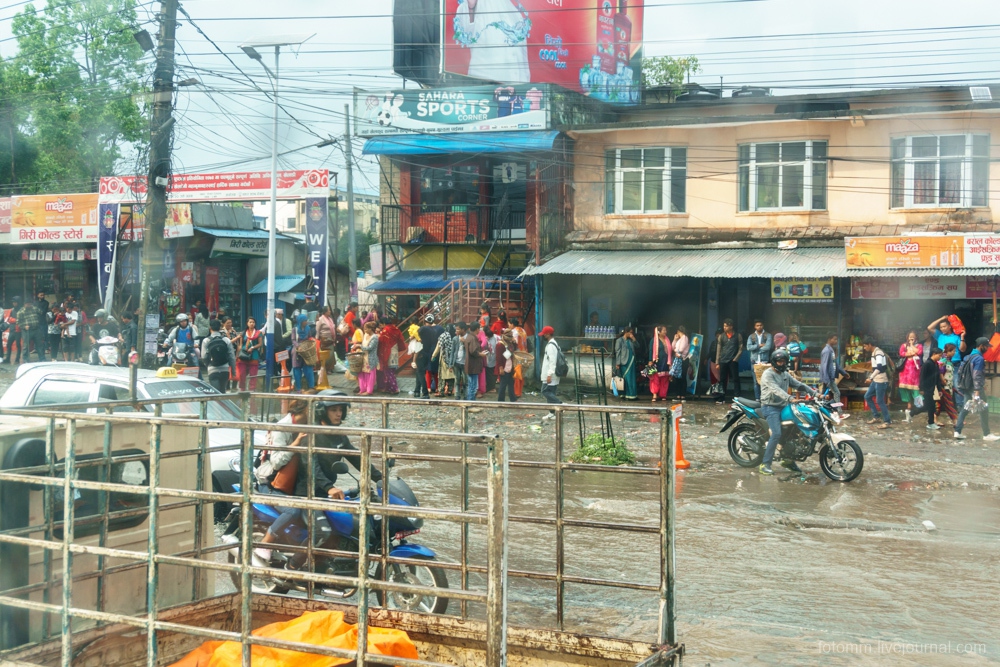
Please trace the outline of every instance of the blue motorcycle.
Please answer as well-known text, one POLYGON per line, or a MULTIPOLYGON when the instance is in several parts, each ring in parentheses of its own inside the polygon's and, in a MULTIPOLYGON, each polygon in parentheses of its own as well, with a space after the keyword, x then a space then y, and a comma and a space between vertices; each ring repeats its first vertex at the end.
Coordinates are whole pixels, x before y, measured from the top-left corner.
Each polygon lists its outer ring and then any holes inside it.
MULTIPOLYGON (((390 563, 385 581, 448 588, 448 581, 444 569, 430 564, 437 554, 423 545, 408 543, 406 537, 419 533, 424 521, 420 518, 389 517, 388 534, 390 542, 389 550, 390 556, 429 562, 421 565, 390 563)), ((304 548, 312 534, 314 548, 357 553, 359 544, 358 515, 340 511, 314 511, 311 532, 304 523, 307 513, 303 512, 302 522, 292 522, 279 537, 282 543, 304 548)), ((379 606, 403 610, 434 614, 445 614, 449 603, 449 598, 411 593, 376 591, 379 606)), ((313 570, 318 573, 342 576, 357 576, 357 557, 316 555, 313 570)), ((255 502, 251 507, 253 541, 258 544, 280 514, 275 507, 255 502)), ((254 576, 252 583, 254 593, 284 594, 291 590, 306 591, 305 582, 268 577, 254 576)), ((275 543, 268 568, 298 570, 305 566, 307 556, 304 550, 282 552, 280 544, 275 543)), ((389 480, 389 504, 416 507, 419 503, 409 486, 399 476, 389 480)), ((227 518, 222 540, 235 545, 239 542, 241 523, 240 505, 235 505, 227 518)), ((369 554, 378 555, 382 549, 382 517, 375 515, 368 518, 369 554)), ((356 588, 329 587, 317 584, 314 591, 319 595, 334 598, 347 598, 356 594, 356 588)), ((380 481, 374 486, 371 503, 374 513, 384 491, 380 481)), ((383 580, 382 563, 373 563, 369 577, 383 580)), ((333 470, 338 474, 350 474, 347 463, 341 461, 334 464, 333 470)), ((345 500, 358 501, 360 490, 355 488, 345 492, 345 500)), ((229 553, 229 562, 236 563, 239 557, 239 548, 232 548, 229 553)), ((230 572, 235 587, 240 588, 239 574, 230 572)), ((241 486, 234 484, 233 488, 238 492, 241 486)))
MULTIPOLYGON (((841 421, 835 409, 841 405, 821 400, 810 400, 785 406, 781 413, 782 429, 777 458, 802 462, 818 451, 820 466, 824 474, 833 481, 848 482, 854 480, 861 473, 864 463, 862 450, 853 437, 835 430, 841 421)), ((733 427, 728 439, 728 447, 731 458, 741 467, 756 468, 762 463, 770 431, 766 420, 760 412, 761 402, 736 397, 733 402, 720 434, 733 427)))

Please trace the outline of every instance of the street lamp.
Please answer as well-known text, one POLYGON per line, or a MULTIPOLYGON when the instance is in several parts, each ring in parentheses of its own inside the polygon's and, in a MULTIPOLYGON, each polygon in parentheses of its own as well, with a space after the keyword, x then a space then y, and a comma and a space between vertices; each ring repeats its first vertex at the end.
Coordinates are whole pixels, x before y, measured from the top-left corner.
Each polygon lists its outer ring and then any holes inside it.
POLYGON ((279 109, 278 94, 279 54, 282 46, 298 46, 314 36, 314 34, 299 34, 279 35, 268 38, 260 38, 246 42, 240 46, 247 56, 259 62, 268 74, 272 82, 273 92, 273 135, 271 161, 271 181, 268 256, 266 315, 266 344, 265 387, 267 392, 271 391, 271 380, 274 368, 275 293, 276 253, 277 164, 278 146, 278 113, 279 109), (268 68, 257 49, 274 47, 274 72, 268 68))

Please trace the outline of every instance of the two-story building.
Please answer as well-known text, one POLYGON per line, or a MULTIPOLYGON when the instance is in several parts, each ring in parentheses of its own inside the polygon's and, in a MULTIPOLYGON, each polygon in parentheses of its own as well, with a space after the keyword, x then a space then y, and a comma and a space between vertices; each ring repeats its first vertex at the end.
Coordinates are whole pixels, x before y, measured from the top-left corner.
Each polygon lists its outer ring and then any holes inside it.
POLYGON ((745 332, 761 316, 771 331, 798 331, 818 353, 828 331, 846 336, 870 332, 897 348, 910 328, 920 331, 940 315, 958 313, 976 335, 993 326, 987 279, 998 271, 981 263, 962 262, 952 253, 966 243, 965 236, 948 237, 934 265, 857 256, 848 264, 844 239, 935 234, 963 235, 995 232, 1000 200, 991 184, 990 169, 999 152, 990 140, 1000 133, 1000 108, 989 88, 945 87, 772 97, 757 89, 752 95, 644 106, 620 111, 614 121, 562 128, 572 147, 569 165, 572 178, 569 223, 560 248, 524 272, 536 278, 541 299, 537 307, 537 325, 550 324, 567 336, 581 336, 594 311, 603 325, 684 325, 689 332, 711 334, 729 317, 745 332))

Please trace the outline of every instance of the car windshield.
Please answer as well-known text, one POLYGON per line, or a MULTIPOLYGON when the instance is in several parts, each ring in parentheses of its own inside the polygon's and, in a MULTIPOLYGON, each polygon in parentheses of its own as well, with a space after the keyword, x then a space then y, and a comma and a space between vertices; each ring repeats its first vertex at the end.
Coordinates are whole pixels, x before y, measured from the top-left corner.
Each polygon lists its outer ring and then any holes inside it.
MULTIPOLYGON (((172 380, 146 383, 143 389, 150 399, 171 399, 190 396, 220 395, 217 391, 209 385, 195 380, 172 380)), ((208 401, 207 419, 221 421, 240 421, 240 411, 237 405, 229 399, 208 401)), ((200 414, 199 402, 178 402, 176 403, 163 403, 163 415, 196 415, 200 414)), ((151 412, 153 406, 146 406, 151 412)))

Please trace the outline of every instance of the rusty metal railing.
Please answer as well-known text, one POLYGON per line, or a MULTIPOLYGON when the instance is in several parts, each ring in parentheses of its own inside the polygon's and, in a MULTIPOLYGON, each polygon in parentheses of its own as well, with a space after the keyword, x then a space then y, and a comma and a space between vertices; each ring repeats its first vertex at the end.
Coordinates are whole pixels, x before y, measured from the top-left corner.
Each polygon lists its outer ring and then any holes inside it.
MULTIPOLYGON (((160 472, 163 427, 192 427, 190 419, 163 417, 159 406, 155 414, 87 414, 49 409, 43 410, 2 410, 2 414, 46 418, 46 465, 0 472, 0 483, 35 485, 63 491, 63 519, 56 522, 50 504, 46 506, 46 523, 0 533, 0 542, 62 553, 63 577, 47 578, 43 584, 2 592, 0 605, 61 617, 62 664, 71 665, 74 654, 72 620, 80 619, 138 627, 146 631, 147 666, 157 665, 158 631, 182 632, 216 640, 234 640, 243 643, 243 665, 249 665, 251 647, 258 644, 357 660, 357 664, 433 665, 438 663, 381 656, 367 651, 367 623, 370 591, 381 591, 385 596, 394 591, 485 603, 489 612, 486 621, 488 665, 500 665, 505 654, 505 582, 503 550, 506 525, 506 463, 503 441, 495 436, 470 434, 403 432, 409 440, 461 441, 485 445, 488 453, 487 512, 466 512, 389 505, 387 484, 378 503, 372 503, 369 490, 372 459, 380 459, 385 471, 392 452, 372 452, 372 440, 391 435, 381 430, 302 425, 200 420, 197 424, 203 434, 211 428, 238 428, 242 431, 241 493, 231 494, 161 485, 160 472), (252 565, 251 552, 257 545, 253 540, 251 504, 274 504, 274 496, 255 493, 251 484, 253 431, 309 433, 307 452, 311 461, 315 434, 332 433, 360 437, 361 481, 358 503, 283 496, 281 505, 308 511, 333 510, 357 514, 359 526, 359 552, 325 551, 328 555, 357 558, 357 576, 332 575, 308 571, 279 571, 252 565), (371 563, 381 561, 385 573, 387 563, 408 561, 388 555, 388 541, 376 555, 368 554, 369 519, 376 514, 382 517, 407 517, 487 525, 488 577, 486 590, 457 589, 373 579, 368 571, 371 563), (251 583, 254 575, 279 575, 285 580, 348 586, 358 590, 358 646, 354 650, 334 649, 252 636, 251 583), (240 574, 242 621, 239 633, 162 622, 157 619, 160 572, 162 564, 240 574), (231 546, 205 547, 197 534, 194 549, 182 554, 162 554, 158 545, 160 498, 194 500, 197 508, 207 501, 240 503, 243 529, 239 564, 203 561, 199 557, 231 546), (79 424, 92 422, 112 427, 117 424, 149 425, 149 486, 77 479, 76 435, 79 424), (148 540, 146 552, 107 547, 103 529, 99 546, 80 544, 74 540, 76 493, 83 490, 148 496, 148 540), (130 560, 147 569, 147 606, 144 617, 73 606, 74 573, 73 558, 77 555, 130 560), (19 597, 40 588, 46 592, 59 585, 63 591, 60 605, 46 599, 40 602, 19 597), (65 449, 64 461, 55 462, 57 424, 63 424, 65 449), (46 540, 26 536, 44 531, 46 540), (63 539, 51 539, 60 528, 63 539)), ((88 465, 110 465, 143 457, 110 455, 88 461, 88 465)), ((202 481, 205 437, 201 437, 198 449, 172 452, 171 456, 197 454, 202 481)), ((95 574, 100 587, 109 573, 102 559, 95 574)), ((122 513, 109 512, 104 496, 102 524, 122 513)), ((303 452, 301 448, 269 446, 270 450, 303 452)), ((104 590, 98 598, 98 604, 109 595, 104 590)), ((110 403, 102 408, 113 409, 117 405, 110 403)))
MULTIPOLYGON (((250 594, 252 577, 270 575, 303 582, 311 599, 314 584, 336 584, 358 588, 358 619, 367 618, 370 591, 436 594, 461 602, 461 617, 470 617, 469 602, 486 603, 488 666, 504 664, 507 619, 506 595, 509 578, 555 582, 557 629, 565 629, 565 585, 580 584, 657 593, 659 602, 656 643, 664 647, 677 645, 674 600, 674 437, 677 415, 661 408, 493 403, 368 397, 344 397, 352 406, 378 408, 382 424, 378 429, 272 424, 248 421, 250 394, 226 395, 241 402, 244 422, 204 420, 207 403, 223 396, 185 397, 168 400, 100 402, 106 414, 83 414, 46 406, 46 410, 0 410, 0 414, 16 414, 47 419, 45 465, 0 473, 0 483, 36 484, 45 487, 45 524, 0 532, 0 542, 43 549, 46 581, 0 592, 0 604, 61 617, 64 659, 73 655, 71 618, 130 625, 147 630, 147 664, 156 664, 156 631, 186 632, 212 639, 242 641, 244 665, 254 643, 359 660, 357 664, 433 664, 365 654, 365 623, 360 622, 358 648, 348 652, 252 637, 250 594), (316 556, 350 557, 358 560, 358 575, 351 577, 313 572, 311 566, 297 572, 254 567, 250 555, 253 543, 250 516, 251 503, 274 504, 274 497, 251 491, 253 431, 309 433, 306 445, 309 497, 282 499, 282 504, 308 513, 323 510, 349 511, 359 516, 359 552, 346 552, 315 547, 311 538, 303 549, 310 565, 316 556), (312 499, 314 469, 315 435, 332 432, 360 438, 361 488, 368 488, 372 459, 378 460, 385 480, 390 459, 460 464, 462 495, 459 511, 389 506, 387 491, 375 505, 363 492, 356 503, 312 499), (99 545, 91 546, 73 543, 74 512, 67 500, 77 490, 137 493, 136 487, 107 482, 112 464, 144 457, 111 455, 110 434, 114 424, 144 424, 150 428, 149 487, 141 492, 149 498, 149 544, 146 552, 110 548, 106 544, 108 521, 136 510, 110 512, 103 494, 99 545), (388 521, 382 521, 382 549, 377 555, 366 552, 369 515, 418 517, 460 524, 460 558, 458 563, 435 562, 436 566, 455 572, 461 582, 459 590, 372 580, 367 565, 378 562, 385 573, 389 564, 414 564, 411 560, 388 555, 388 521), (239 573, 243 622, 240 633, 181 626, 156 619, 159 565, 181 565, 209 571, 239 573), (656 466, 603 466, 565 461, 564 415, 575 412, 659 416, 659 454, 656 466), (654 477, 658 480, 660 511, 656 526, 570 519, 564 515, 565 474, 576 470, 654 477), (564 551, 566 528, 658 535, 658 584, 567 574, 564 551), (468 433, 470 410, 486 408, 516 411, 550 409, 556 414, 551 461, 510 460, 505 441, 496 436, 468 433), (556 535, 556 565, 554 573, 518 570, 507 567, 507 522, 552 526, 556 535), (213 428, 240 428, 242 435, 240 494, 204 491, 204 458, 213 451, 232 448, 208 446, 207 432, 213 428), (555 517, 509 514, 507 496, 510 477, 523 469, 546 469, 556 473, 555 517), (239 563, 231 564, 201 560, 232 546, 202 543, 203 504, 215 502, 240 503, 244 528, 239 563), (113 573, 147 567, 147 597, 152 601, 144 618, 104 612, 104 584, 113 573), (390 407, 411 405, 460 412, 462 433, 424 432, 390 429, 390 407), (155 529, 158 512, 194 506, 197 532, 192 549, 172 554, 160 553, 155 529), (67 439, 79 422, 104 424, 105 442, 101 457, 77 462, 68 446, 64 462, 55 462, 57 424, 64 423, 67 439), (194 490, 163 487, 158 480, 160 461, 195 455, 198 484, 194 490), (399 436, 415 442, 449 442, 462 448, 457 456, 391 452, 388 441, 399 436), (163 453, 160 439, 163 426, 199 427, 198 447, 163 453), (488 472, 486 512, 470 511, 470 468, 482 465, 488 472), (98 609, 83 609, 71 606, 73 583, 97 579, 98 609), (469 525, 487 526, 487 565, 470 564, 469 525), (200 420, 161 416, 162 407, 168 403, 200 401, 200 420), (57 587, 49 554, 58 551, 63 555, 62 604, 53 604, 49 593, 57 587), (72 558, 76 554, 98 556, 98 571, 73 573, 72 558), (72 478, 80 466, 102 466, 102 476, 96 483, 72 478), (63 521, 56 521, 51 509, 55 489, 63 490, 63 521), (139 408, 156 405, 156 414, 109 414, 119 407, 139 408), (486 576, 486 590, 470 588, 470 573, 486 576), (487 456, 470 456, 470 444, 485 445, 487 456), (134 563, 107 567, 108 558, 130 560, 134 563), (42 591, 42 603, 20 597, 42 591), (381 450, 372 452, 372 441, 381 442, 381 450), (45 539, 26 537, 43 531, 45 539), (160 498, 175 500, 161 505, 160 498), (62 540, 53 538, 62 529, 62 540)), ((255 393, 254 398, 277 405, 289 395, 255 393)), ((200 577, 192 577, 192 599, 200 598, 200 577)), ((322 397, 299 395, 290 398, 314 401, 322 397)), ((284 544, 281 551, 296 551, 284 544)))

